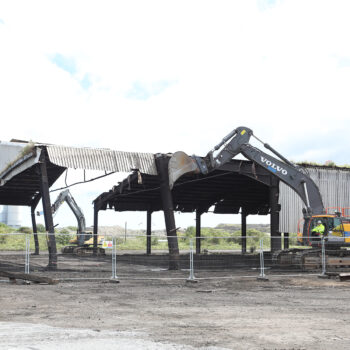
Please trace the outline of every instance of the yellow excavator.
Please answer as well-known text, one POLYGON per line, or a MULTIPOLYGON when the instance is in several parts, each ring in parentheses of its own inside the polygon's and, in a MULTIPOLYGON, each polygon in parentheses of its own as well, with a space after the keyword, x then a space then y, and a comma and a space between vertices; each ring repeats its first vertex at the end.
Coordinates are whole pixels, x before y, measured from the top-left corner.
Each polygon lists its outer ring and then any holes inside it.
MULTIPOLYGON (((69 245, 62 248, 62 254, 75 254, 80 256, 91 255, 93 252, 93 236, 92 232, 86 232, 86 225, 85 218, 82 211, 79 207, 68 189, 61 192, 51 207, 52 212, 53 216, 65 201, 75 216, 77 220, 78 224, 77 234, 75 238, 70 240, 69 245)), ((98 240, 97 255, 105 255, 105 250, 101 247, 104 237, 102 236, 98 236, 98 240)))
POLYGON ((194 156, 189 156, 183 152, 175 152, 169 160, 169 183, 171 188, 179 177, 187 173, 207 174, 221 167, 239 154, 268 170, 269 172, 294 190, 304 202, 302 230, 298 230, 298 244, 311 249, 299 248, 282 250, 275 253, 273 258, 277 264, 295 264, 305 270, 310 266, 315 267, 321 265, 321 237, 313 234, 313 230, 319 220, 325 226, 324 239, 328 259, 326 264, 334 266, 350 266, 350 250, 346 250, 350 245, 350 218, 345 215, 345 209, 340 208, 333 213, 324 207, 320 191, 305 169, 289 161, 269 145, 263 142, 253 134, 252 130, 246 127, 238 127, 229 134, 204 157, 194 156), (253 136, 278 158, 272 156, 251 145, 248 140, 253 136))

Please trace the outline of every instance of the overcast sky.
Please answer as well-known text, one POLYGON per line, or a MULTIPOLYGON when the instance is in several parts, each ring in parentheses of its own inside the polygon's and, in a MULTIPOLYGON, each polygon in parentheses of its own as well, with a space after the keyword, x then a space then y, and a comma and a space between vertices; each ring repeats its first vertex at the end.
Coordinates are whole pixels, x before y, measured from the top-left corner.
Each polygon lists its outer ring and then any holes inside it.
MULTIPOLYGON (((7 141, 13 138, 74 146, 109 148, 122 151, 157 152, 173 152, 181 150, 191 154, 204 155, 228 133, 237 126, 244 125, 253 129, 254 133, 289 159, 296 161, 313 161, 321 163, 331 159, 340 165, 350 163, 348 148, 350 124, 350 1, 287 1, 279 0, 145 1, 12 1, 0 0, 0 113, 1 119, 0 140, 7 141)), ((71 190, 86 213, 88 225, 92 223, 91 201, 100 193, 109 189, 118 180, 116 176, 105 182, 90 183, 71 190)), ((127 220, 133 228, 144 224, 143 213, 132 216, 102 214, 101 224, 123 224, 127 220)), ((62 214, 60 225, 75 224, 73 216, 62 214)), ((180 225, 195 224, 191 215, 187 221, 178 218, 180 225)), ((164 226, 163 221, 157 219, 154 224, 156 228, 164 226)), ((225 222, 233 221, 226 216, 225 222)))

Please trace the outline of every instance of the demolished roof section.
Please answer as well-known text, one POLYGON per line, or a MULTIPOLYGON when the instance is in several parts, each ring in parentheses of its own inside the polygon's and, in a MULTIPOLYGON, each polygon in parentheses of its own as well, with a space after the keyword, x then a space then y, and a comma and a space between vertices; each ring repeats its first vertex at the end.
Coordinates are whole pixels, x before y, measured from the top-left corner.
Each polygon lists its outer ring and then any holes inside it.
POLYGON ((80 169, 100 170, 118 172, 129 172, 134 169, 138 169, 143 173, 151 175, 157 175, 156 165, 155 164, 154 155, 150 153, 126 152, 117 151, 106 149, 79 148, 60 146, 53 146, 49 145, 47 149, 50 161, 57 165, 69 168, 80 169))
POLYGON ((39 159, 41 151, 32 143, 6 142, 0 142, 0 186, 4 185, 8 180, 29 168, 37 163, 39 159))
POLYGON ((96 170, 114 172, 130 172, 136 169, 144 174, 157 175, 157 171, 153 154, 145 153, 120 152, 107 149, 79 148, 68 147, 21 141, 12 142, 0 142, 0 204, 13 205, 26 205, 31 206, 40 195, 40 173, 39 169, 40 157, 43 156, 45 160, 47 169, 49 186, 51 186, 67 168, 96 170))
POLYGON ((151 175, 157 175, 157 171, 153 153, 124 152, 105 149, 69 147, 65 146, 47 145, 38 143, 24 142, 0 142, 0 178, 3 184, 10 179, 38 162, 42 147, 47 149, 50 162, 61 167, 77 169, 96 170, 116 172, 129 172, 135 169, 139 170, 143 173, 151 175))

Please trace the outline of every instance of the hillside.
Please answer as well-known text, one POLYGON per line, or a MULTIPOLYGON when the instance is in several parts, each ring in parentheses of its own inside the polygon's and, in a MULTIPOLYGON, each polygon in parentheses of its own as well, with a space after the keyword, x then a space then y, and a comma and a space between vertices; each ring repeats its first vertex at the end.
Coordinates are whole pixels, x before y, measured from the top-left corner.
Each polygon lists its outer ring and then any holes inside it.
MULTIPOLYGON (((103 235, 107 235, 124 236, 125 234, 125 228, 121 226, 115 225, 117 226, 99 226, 99 234, 103 235)), ((233 233, 241 230, 241 224, 220 224, 213 228, 215 229, 219 229, 224 231, 228 233, 233 233)), ((265 233, 270 233, 270 224, 247 224, 247 230, 253 229, 265 233)), ((139 230, 127 229, 127 235, 129 236, 136 235, 145 234, 146 230, 139 230)), ((166 234, 165 230, 152 230, 152 234, 156 236, 164 235, 166 234)), ((93 231, 93 227, 88 227, 86 231, 93 231)), ((202 227, 202 229, 211 229, 211 227, 202 227)), ((184 232, 184 230, 178 230, 179 233, 184 232)))

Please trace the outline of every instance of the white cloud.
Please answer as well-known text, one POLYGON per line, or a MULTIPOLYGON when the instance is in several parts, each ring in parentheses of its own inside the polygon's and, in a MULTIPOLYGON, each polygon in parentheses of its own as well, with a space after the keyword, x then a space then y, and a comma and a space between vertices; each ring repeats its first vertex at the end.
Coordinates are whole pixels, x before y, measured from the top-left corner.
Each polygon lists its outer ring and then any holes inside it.
POLYGON ((146 1, 50 1, 3 1, 0 6, 0 44, 2 49, 0 57, 0 116, 7 123, 1 127, 1 139, 19 138, 59 144, 104 147, 127 151, 164 152, 182 150, 203 155, 235 127, 245 125, 252 128, 259 137, 290 159, 323 162, 331 158, 340 164, 349 163, 346 151, 348 147, 347 131, 350 125, 350 107, 348 100, 350 85, 350 51, 349 42, 350 24, 348 20, 350 5, 348 1, 174 1, 146 1), (71 58, 75 65, 74 75, 62 69, 49 60, 56 55, 71 58), (146 92, 141 99, 130 98, 136 82, 146 92), (177 82, 162 90, 157 87, 158 82, 177 82))

